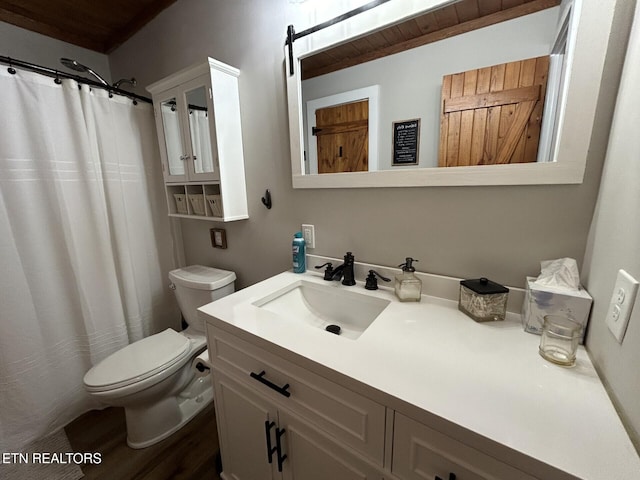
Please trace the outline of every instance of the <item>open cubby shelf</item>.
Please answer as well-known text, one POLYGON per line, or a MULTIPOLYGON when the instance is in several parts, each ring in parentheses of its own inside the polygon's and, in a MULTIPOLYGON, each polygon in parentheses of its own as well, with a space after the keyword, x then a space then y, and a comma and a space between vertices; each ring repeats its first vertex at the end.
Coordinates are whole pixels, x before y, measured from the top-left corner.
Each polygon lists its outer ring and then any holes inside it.
POLYGON ((206 219, 214 221, 223 221, 231 219, 225 217, 220 188, 219 183, 204 183, 200 184, 184 184, 166 185, 167 198, 169 209, 169 215, 176 217, 206 219))

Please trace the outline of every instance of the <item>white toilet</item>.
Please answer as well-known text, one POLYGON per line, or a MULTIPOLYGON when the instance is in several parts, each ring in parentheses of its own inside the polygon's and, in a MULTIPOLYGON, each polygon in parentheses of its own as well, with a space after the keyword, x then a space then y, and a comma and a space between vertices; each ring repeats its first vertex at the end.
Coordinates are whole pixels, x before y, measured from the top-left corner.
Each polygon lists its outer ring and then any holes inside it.
POLYGON ((180 333, 170 328, 131 344, 107 357, 88 371, 84 378, 84 385, 89 394, 110 406, 120 406, 125 408, 127 429, 127 444, 133 448, 145 448, 166 438, 179 429, 211 402, 213 397, 212 383, 208 374, 204 376, 195 376, 194 359, 206 349, 204 321, 197 316, 197 308, 234 292, 235 272, 196 265, 170 271, 169 276, 182 314, 189 327, 180 333))

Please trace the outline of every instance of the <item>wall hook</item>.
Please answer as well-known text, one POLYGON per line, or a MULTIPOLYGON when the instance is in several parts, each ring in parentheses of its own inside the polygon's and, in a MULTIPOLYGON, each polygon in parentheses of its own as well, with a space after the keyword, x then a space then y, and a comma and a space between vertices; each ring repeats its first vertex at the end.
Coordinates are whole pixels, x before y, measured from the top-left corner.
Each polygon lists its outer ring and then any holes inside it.
POLYGON ((54 80, 54 83, 58 85, 60 85, 62 82, 60 78, 59 77, 59 73, 56 69, 56 76, 54 80))
POLYGON ((14 69, 12 65, 11 58, 9 58, 9 65, 7 69, 8 73, 15 75, 16 74, 16 70, 14 69))
POLYGON ((267 209, 271 209, 272 207, 272 202, 271 195, 269 189, 267 189, 265 193, 265 195, 261 200, 267 209))

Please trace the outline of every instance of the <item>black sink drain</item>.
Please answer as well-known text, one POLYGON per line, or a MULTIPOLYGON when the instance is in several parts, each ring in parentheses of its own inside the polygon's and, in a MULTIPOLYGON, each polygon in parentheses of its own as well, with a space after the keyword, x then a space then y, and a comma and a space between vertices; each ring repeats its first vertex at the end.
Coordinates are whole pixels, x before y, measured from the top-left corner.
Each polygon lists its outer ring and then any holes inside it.
POLYGON ((338 335, 341 333, 341 328, 339 325, 331 324, 326 327, 325 330, 331 333, 338 335))

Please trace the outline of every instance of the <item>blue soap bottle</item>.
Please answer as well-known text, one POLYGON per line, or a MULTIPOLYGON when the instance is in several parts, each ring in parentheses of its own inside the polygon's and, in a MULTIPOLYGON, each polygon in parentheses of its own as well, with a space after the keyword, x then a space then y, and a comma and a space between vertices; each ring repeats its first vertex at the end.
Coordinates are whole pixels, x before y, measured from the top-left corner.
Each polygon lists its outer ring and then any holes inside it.
POLYGON ((306 252, 305 241, 302 232, 296 232, 292 244, 293 268, 293 273, 304 273, 306 270, 306 258, 305 256, 306 252))

